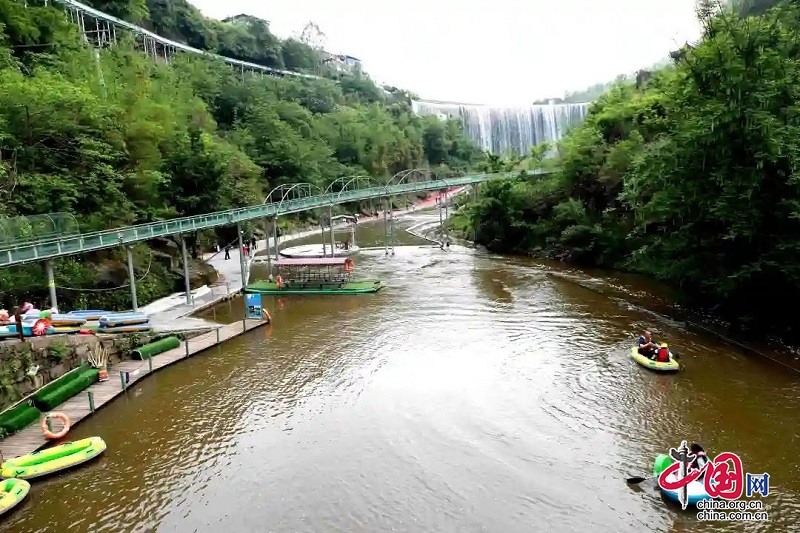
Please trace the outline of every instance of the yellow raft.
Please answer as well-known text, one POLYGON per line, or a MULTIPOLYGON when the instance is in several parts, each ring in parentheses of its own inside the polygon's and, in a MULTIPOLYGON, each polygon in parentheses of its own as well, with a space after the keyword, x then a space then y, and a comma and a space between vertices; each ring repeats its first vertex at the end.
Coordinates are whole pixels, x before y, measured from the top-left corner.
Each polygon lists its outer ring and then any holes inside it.
POLYGON ((30 485, 27 481, 20 479, 6 479, 0 483, 0 515, 3 515, 18 505, 28 494, 30 490, 30 485))
POLYGON ((48 475, 82 464, 100 455, 106 448, 106 444, 101 437, 90 437, 39 451, 7 460, 0 467, 0 476, 8 478, 31 479, 48 475))
MULTIPOLYGON (((670 362, 657 362, 643 355, 638 352, 638 347, 633 347, 631 350, 631 358, 640 365, 651 370, 659 372, 676 372, 680 370, 680 365, 674 358, 674 357, 670 351, 670 362)), ((668 347, 667 344, 663 344, 662 347, 668 347)))

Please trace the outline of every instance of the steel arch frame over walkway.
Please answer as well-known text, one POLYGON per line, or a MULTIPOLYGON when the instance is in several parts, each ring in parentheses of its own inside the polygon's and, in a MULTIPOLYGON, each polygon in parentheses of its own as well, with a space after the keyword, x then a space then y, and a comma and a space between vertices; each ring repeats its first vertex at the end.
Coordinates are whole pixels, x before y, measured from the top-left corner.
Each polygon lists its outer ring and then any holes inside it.
MULTIPOLYGON (((400 172, 391 178, 385 185, 349 189, 345 185, 340 191, 289 198, 286 192, 280 200, 264 204, 195 216, 179 218, 82 234, 17 244, 0 250, 0 268, 80 254, 130 244, 155 238, 230 225, 265 217, 275 217, 340 204, 376 198, 387 198, 393 196, 470 185, 488 181, 509 179, 519 176, 518 172, 495 174, 481 174, 443 179, 439 179, 430 172, 424 173, 419 169, 400 172), (405 181, 413 174, 426 181, 405 181)), ((291 191, 312 191, 310 187, 289 187, 291 191)), ((351 179, 346 185, 351 185, 359 180, 351 179)), ((547 173, 538 171, 528 174, 537 175, 547 173)))

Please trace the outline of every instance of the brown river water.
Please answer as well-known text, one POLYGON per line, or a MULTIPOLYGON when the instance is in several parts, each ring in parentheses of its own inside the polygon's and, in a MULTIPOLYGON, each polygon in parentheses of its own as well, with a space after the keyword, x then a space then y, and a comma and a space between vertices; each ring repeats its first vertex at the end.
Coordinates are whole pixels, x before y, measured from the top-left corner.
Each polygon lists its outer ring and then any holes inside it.
MULTIPOLYGON (((180 363, 136 384, 131 391, 73 430, 71 437, 103 436, 109 446, 102 459, 54 478, 35 481, 27 501, 0 522, 1 532, 381 532, 790 531, 800 519, 798 468, 799 375, 771 361, 730 347, 632 303, 651 290, 643 281, 611 274, 593 275, 524 259, 506 258, 455 245, 448 253, 399 231, 397 255, 386 257, 381 249, 359 254, 356 271, 364 277, 385 279, 387 287, 375 295, 264 298, 275 323, 180 363), (654 456, 685 440, 701 442, 712 456, 722 451, 739 452, 748 473, 770 472, 771 495, 764 499, 770 522, 698 522, 694 513, 666 503, 652 485, 628 486, 624 478, 650 474, 654 456), (652 328, 680 354, 686 370, 676 375, 657 375, 637 366, 629 357, 629 348, 642 328, 652 328), (575 281, 586 280, 599 290, 590 290, 575 281)), ((383 229, 359 229, 359 245, 380 244, 383 229)), ((230 309, 224 304, 214 314, 232 320, 242 312, 240 301, 230 309)), ((401 225, 423 220, 420 214, 401 225)))

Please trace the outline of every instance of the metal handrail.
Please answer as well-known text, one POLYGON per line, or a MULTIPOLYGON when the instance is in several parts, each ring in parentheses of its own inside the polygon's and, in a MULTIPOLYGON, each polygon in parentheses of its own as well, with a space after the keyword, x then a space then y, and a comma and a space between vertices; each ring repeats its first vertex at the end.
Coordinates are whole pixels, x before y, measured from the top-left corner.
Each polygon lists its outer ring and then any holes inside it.
POLYGON ((9 266, 93 251, 169 235, 233 224, 267 216, 271 217, 324 207, 328 205, 437 189, 443 185, 453 187, 518 176, 517 172, 497 174, 483 174, 440 180, 406 183, 343 192, 339 194, 326 194, 301 198, 266 204, 233 209, 212 213, 117 228, 17 245, 0 250, 0 267, 9 266))

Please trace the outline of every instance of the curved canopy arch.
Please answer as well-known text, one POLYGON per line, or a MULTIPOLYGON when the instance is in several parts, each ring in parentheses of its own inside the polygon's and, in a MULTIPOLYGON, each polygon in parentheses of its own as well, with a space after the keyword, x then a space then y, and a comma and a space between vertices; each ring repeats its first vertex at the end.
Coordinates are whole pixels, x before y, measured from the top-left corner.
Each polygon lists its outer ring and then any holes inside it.
POLYGON ((385 194, 389 196, 388 187, 395 185, 400 185, 406 183, 416 183, 438 181, 442 182, 442 188, 444 189, 449 187, 447 180, 440 176, 434 171, 428 168, 416 168, 401 171, 389 178, 384 185, 385 194))

